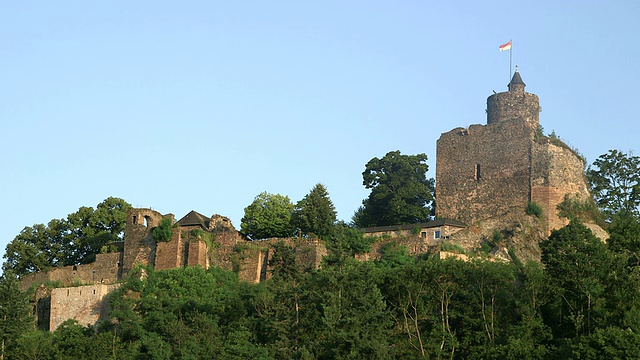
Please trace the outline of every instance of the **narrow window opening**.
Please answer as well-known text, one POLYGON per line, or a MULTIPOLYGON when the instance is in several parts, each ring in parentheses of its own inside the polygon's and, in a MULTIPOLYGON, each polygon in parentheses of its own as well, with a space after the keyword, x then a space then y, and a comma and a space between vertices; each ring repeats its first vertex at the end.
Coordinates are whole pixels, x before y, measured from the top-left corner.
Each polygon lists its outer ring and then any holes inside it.
POLYGON ((68 288, 67 292, 67 296, 71 295, 70 294, 70 290, 68 288))
POLYGON ((133 224, 137 224, 137 216, 134 215, 133 218, 133 224))
POLYGON ((422 231, 421 233, 421 237, 424 238, 428 237, 427 236, 427 232, 426 231, 422 231))
POLYGON ((437 229, 434 233, 434 238, 436 239, 440 239, 441 237, 441 232, 438 230, 437 229))
POLYGON ((475 166, 474 173, 474 179, 477 181, 481 179, 481 168, 480 164, 476 164, 475 166))
POLYGON ((96 294, 96 290, 94 288, 93 292, 94 296, 96 294))
POLYGON ((147 227, 149 227, 150 223, 150 217, 148 216, 144 216, 144 220, 146 228, 147 227))

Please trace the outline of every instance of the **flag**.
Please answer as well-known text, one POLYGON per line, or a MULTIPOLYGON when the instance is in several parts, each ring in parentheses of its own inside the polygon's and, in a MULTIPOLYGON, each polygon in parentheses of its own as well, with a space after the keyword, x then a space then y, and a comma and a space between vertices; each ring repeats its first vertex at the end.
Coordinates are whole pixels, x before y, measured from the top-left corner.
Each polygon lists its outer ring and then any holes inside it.
POLYGON ((506 43, 499 46, 499 48, 500 52, 507 51, 505 50, 510 50, 512 46, 512 42, 510 39, 510 41, 506 43))

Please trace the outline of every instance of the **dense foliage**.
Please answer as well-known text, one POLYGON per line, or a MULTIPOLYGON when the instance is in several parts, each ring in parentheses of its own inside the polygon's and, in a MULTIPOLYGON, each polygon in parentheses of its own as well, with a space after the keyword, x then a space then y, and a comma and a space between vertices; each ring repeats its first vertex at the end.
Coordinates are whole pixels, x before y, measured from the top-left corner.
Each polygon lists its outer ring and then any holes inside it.
POLYGON ((337 214, 326 187, 322 184, 316 184, 309 194, 308 194, 296 204, 292 217, 292 225, 302 233, 306 235, 313 234, 322 239, 328 238, 332 232, 337 219, 337 214))
POLYGON ((435 179, 426 179, 426 173, 428 169, 426 154, 408 155, 402 155, 399 150, 387 153, 382 159, 374 158, 369 161, 363 174, 363 184, 367 189, 371 189, 369 196, 363 201, 363 205, 357 210, 353 217, 353 221, 357 227, 370 227, 405 224, 413 224, 427 221, 431 219, 434 212, 433 206, 435 189, 435 179))
POLYGON ((254 198, 253 202, 244 209, 244 215, 241 221, 241 231, 248 237, 253 240, 277 237, 290 237, 293 233, 293 227, 291 219, 294 207, 288 196, 284 196, 279 194, 271 194, 266 192, 262 192, 254 198))
POLYGON ((97 205, 96 209, 89 207, 82 207, 76 212, 68 215, 66 219, 53 219, 47 225, 41 224, 36 224, 30 227, 26 227, 7 245, 4 257, 3 270, 12 272, 18 275, 47 270, 53 267, 87 263, 94 261, 95 254, 118 250, 111 244, 122 239, 125 226, 126 212, 130 205, 122 199, 110 197, 97 205))
POLYGON ((152 229, 152 236, 155 242, 167 242, 171 240, 173 232, 174 225, 170 217, 165 217, 161 219, 160 224, 156 227, 152 229))
MULTIPOLYGON (((321 269, 307 272, 296 261, 293 249, 281 242, 274 245, 275 252, 270 260, 271 278, 266 283, 254 284, 239 281, 236 274, 216 268, 206 270, 196 267, 159 271, 137 271, 111 296, 112 320, 99 325, 96 332, 69 321, 51 334, 18 326, 24 314, 1 325, 9 358, 57 359, 62 358, 147 359, 219 358, 230 359, 377 359, 402 358, 493 359, 620 359, 636 357, 640 348, 640 270, 619 240, 613 249, 594 237, 586 227, 574 219, 569 226, 554 232, 542 245, 544 266, 533 262, 523 265, 503 262, 443 260, 430 256, 410 257, 402 246, 391 243, 383 247, 381 260, 361 262, 351 257, 358 235, 349 233, 332 237, 330 251, 321 269)), ((0 305, 10 301, 16 310, 24 307, 28 300, 16 290, 10 279, 3 279, 0 289, 0 305)), ((621 222, 615 234, 640 243, 639 223, 621 222)))
POLYGON ((19 290, 18 280, 12 273, 4 273, 0 280, 0 358, 5 358, 5 350, 16 345, 16 341, 33 326, 34 320, 32 314, 32 310, 27 295, 19 290))
POLYGON ((610 150, 609 152, 600 156, 586 172, 587 178, 589 182, 591 191, 606 220, 611 220, 614 215, 623 211, 632 214, 636 217, 640 215, 640 157, 629 154, 616 150, 610 150))

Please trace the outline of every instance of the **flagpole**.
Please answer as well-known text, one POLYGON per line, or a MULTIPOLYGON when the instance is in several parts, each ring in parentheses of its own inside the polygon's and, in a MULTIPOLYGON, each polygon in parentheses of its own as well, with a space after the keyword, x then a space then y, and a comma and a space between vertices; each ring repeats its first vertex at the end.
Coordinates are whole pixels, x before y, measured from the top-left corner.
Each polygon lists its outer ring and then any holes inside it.
POLYGON ((509 49, 510 53, 509 70, 509 82, 511 81, 512 75, 512 54, 513 44, 511 39, 510 38, 511 48, 509 49))

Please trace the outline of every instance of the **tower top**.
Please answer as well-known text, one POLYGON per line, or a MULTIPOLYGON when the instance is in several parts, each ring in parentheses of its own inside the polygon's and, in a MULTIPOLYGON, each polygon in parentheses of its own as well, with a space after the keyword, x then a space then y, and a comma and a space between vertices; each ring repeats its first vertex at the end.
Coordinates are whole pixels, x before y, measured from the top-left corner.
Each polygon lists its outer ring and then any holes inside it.
POLYGON ((487 124, 516 119, 521 119, 526 120, 535 130, 539 123, 539 112, 540 110, 538 97, 535 94, 525 93, 525 84, 521 77, 517 67, 516 70, 508 86, 508 92, 495 93, 487 98, 487 124))
POLYGON ((517 65, 516 66, 516 70, 509 84, 508 85, 509 92, 513 92, 524 93, 525 84, 522 79, 519 73, 517 65))

